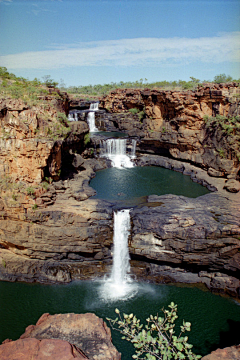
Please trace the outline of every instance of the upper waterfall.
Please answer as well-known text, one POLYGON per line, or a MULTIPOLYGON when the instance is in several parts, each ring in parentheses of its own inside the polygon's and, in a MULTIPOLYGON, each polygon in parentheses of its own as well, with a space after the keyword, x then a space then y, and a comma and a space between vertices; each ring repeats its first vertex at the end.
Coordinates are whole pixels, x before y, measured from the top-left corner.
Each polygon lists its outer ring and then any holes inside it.
POLYGON ((96 111, 100 110, 98 108, 99 103, 97 102, 95 103, 91 103, 90 105, 90 109, 88 109, 92 111, 89 111, 87 118, 87 122, 89 127, 89 131, 92 132, 98 132, 98 128, 95 125, 95 111, 96 111))
POLYGON ((122 168, 129 168, 134 167, 134 162, 131 160, 135 158, 136 140, 133 140, 132 146, 131 155, 127 154, 126 147, 127 149, 127 140, 125 139, 109 139, 105 140, 101 140, 100 145, 100 156, 105 157, 112 161, 111 162, 113 167, 122 168))

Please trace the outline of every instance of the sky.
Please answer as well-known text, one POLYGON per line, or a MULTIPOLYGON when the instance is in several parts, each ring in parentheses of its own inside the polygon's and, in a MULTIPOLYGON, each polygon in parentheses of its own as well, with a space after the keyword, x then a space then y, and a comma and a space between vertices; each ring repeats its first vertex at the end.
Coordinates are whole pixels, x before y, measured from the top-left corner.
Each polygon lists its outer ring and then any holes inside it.
POLYGON ((0 66, 6 67, 8 71, 31 80, 35 78, 42 80, 46 74, 56 81, 63 81, 66 86, 74 86, 102 84, 124 81, 136 81, 142 79, 147 82, 183 80, 188 81, 193 77, 202 80, 213 80, 214 76, 224 73, 236 79, 240 79, 240 0, 234 0, 45 0, 0 0, 0 66))

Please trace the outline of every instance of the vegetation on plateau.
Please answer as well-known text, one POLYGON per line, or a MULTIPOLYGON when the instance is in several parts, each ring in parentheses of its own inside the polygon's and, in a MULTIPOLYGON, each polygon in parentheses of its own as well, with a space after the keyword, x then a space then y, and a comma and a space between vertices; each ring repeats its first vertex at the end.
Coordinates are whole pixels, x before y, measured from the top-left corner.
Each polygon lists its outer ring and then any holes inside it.
MULTIPOLYGON (((9 73, 5 67, 0 67, 0 91, 0 95, 8 95, 17 99, 22 98, 29 105, 33 105, 38 102, 40 97, 49 93, 49 88, 58 88, 69 93, 69 94, 82 95, 88 100, 95 97, 105 95, 113 90, 130 88, 133 89, 142 89, 147 88, 151 89, 178 90, 194 90, 198 86, 200 86, 206 83, 217 83, 215 84, 230 82, 234 81, 240 83, 240 79, 233 79, 230 75, 222 74, 216 75, 212 81, 206 80, 201 80, 191 76, 189 81, 182 80, 172 81, 161 80, 163 81, 150 82, 145 78, 133 82, 129 81, 112 82, 109 84, 84 85, 66 87, 66 86, 61 78, 60 83, 59 83, 54 80, 48 75, 43 76, 42 81, 36 78, 31 81, 22 77, 18 77, 11 73, 9 73)), ((56 92, 55 95, 61 97, 61 93, 56 92)))
POLYGON ((83 94, 86 96, 101 96, 106 94, 113 90, 130 88, 133 89, 142 89, 146 88, 150 89, 177 90, 194 90, 198 86, 200 86, 206 83, 224 83, 233 81, 240 83, 240 79, 233 79, 230 75, 220 74, 215 76, 213 81, 206 80, 202 81, 191 76, 189 81, 180 80, 176 81, 168 81, 164 80, 150 83, 147 79, 140 79, 139 81, 131 82, 130 81, 126 82, 121 81, 119 82, 112 82, 109 84, 105 84, 103 85, 99 84, 95 85, 79 86, 61 87, 62 90, 66 91, 71 94, 83 94))
POLYGON ((177 305, 172 302, 169 306, 169 310, 165 309, 162 309, 163 317, 150 315, 146 320, 146 325, 141 324, 139 319, 133 314, 125 314, 121 315, 119 310, 117 308, 115 311, 117 315, 116 319, 107 318, 112 328, 120 332, 123 336, 122 338, 132 343, 135 348, 135 354, 131 357, 134 359, 161 360, 178 359, 186 359, 193 360, 200 359, 201 355, 195 355, 192 351, 193 345, 188 343, 188 337, 184 334, 190 331, 191 323, 183 321, 183 325, 180 326, 180 332, 178 336, 176 335, 175 328, 175 322, 178 318, 177 311, 177 305))
MULTIPOLYGON (((37 112, 38 123, 37 127, 34 129, 35 137, 40 138, 47 138, 51 140, 56 140, 60 138, 65 138, 70 133, 70 129, 67 118, 64 112, 57 112, 54 110, 54 106, 59 99, 63 99, 64 94, 54 87, 58 85, 58 83, 51 79, 49 75, 46 75, 43 82, 35 78, 32 82, 24 78, 15 76, 14 74, 8 72, 5 67, 0 67, 0 96, 3 100, 9 98, 22 100, 28 108, 38 107, 38 114, 37 112)), ((32 123, 30 126, 31 120, 26 117, 23 121, 25 130, 25 137, 31 137, 32 123)), ((8 132, 4 129, 2 129, 1 134, 2 139, 8 139, 14 137, 14 132, 8 132)))

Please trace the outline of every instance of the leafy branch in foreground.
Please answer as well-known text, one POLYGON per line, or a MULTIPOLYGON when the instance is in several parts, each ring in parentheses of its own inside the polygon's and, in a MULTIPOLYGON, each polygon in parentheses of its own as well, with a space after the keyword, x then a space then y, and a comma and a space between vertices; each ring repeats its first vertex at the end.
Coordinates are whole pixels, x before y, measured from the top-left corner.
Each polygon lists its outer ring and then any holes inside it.
POLYGON ((200 359, 201 355, 195 355, 191 349, 193 346, 187 342, 189 337, 183 335, 186 331, 190 331, 191 323, 183 321, 183 325, 180 328, 180 332, 179 336, 176 336, 174 331, 175 321, 178 318, 177 313, 177 306, 173 302, 168 306, 170 310, 162 309, 164 316, 160 317, 151 315, 146 320, 147 324, 143 326, 134 314, 124 314, 121 316, 120 312, 117 308, 115 311, 118 316, 115 320, 108 318, 107 319, 113 329, 118 331, 123 335, 122 339, 132 342, 135 348, 135 353, 132 357, 135 359, 146 359, 151 360, 186 359, 193 360, 200 359), (114 327, 117 323, 118 328, 114 327))

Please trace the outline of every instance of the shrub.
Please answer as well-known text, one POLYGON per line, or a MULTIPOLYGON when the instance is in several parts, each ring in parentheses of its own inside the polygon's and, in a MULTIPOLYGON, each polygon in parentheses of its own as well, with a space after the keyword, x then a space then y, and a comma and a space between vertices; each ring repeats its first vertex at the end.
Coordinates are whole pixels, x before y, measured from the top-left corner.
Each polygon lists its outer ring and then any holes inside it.
POLYGON ((35 191, 34 188, 30 187, 27 187, 26 191, 27 193, 27 195, 32 195, 30 196, 34 195, 35 191))
POLYGON ((134 314, 129 314, 131 315, 123 314, 123 318, 117 308, 115 311, 118 316, 115 320, 107 318, 112 328, 118 331, 123 335, 122 339, 129 341, 134 345, 136 354, 132 356, 135 359, 142 359, 155 360, 159 359, 163 360, 174 359, 186 359, 193 360, 200 359, 201 355, 195 355, 191 350, 193 346, 188 343, 188 337, 183 335, 186 331, 190 331, 191 323, 183 321, 183 325, 180 328, 180 332, 179 336, 175 336, 175 320, 178 318, 177 313, 177 306, 173 302, 168 306, 170 310, 166 310, 162 309, 164 317, 160 317, 151 315, 146 319, 147 325, 143 326, 134 314), (115 324, 117 324, 119 328, 114 328, 115 324))
POLYGON ((90 134, 89 133, 85 135, 84 138, 84 146, 88 146, 87 145, 90 141, 90 134))
POLYGON ((145 111, 144 110, 138 113, 139 121, 141 122, 145 115, 145 111))
POLYGON ((66 126, 68 123, 68 119, 65 113, 59 112, 57 114, 57 118, 60 123, 66 126))
POLYGON ((129 112, 133 114, 136 114, 140 112, 140 110, 136 108, 133 108, 129 109, 129 112))

